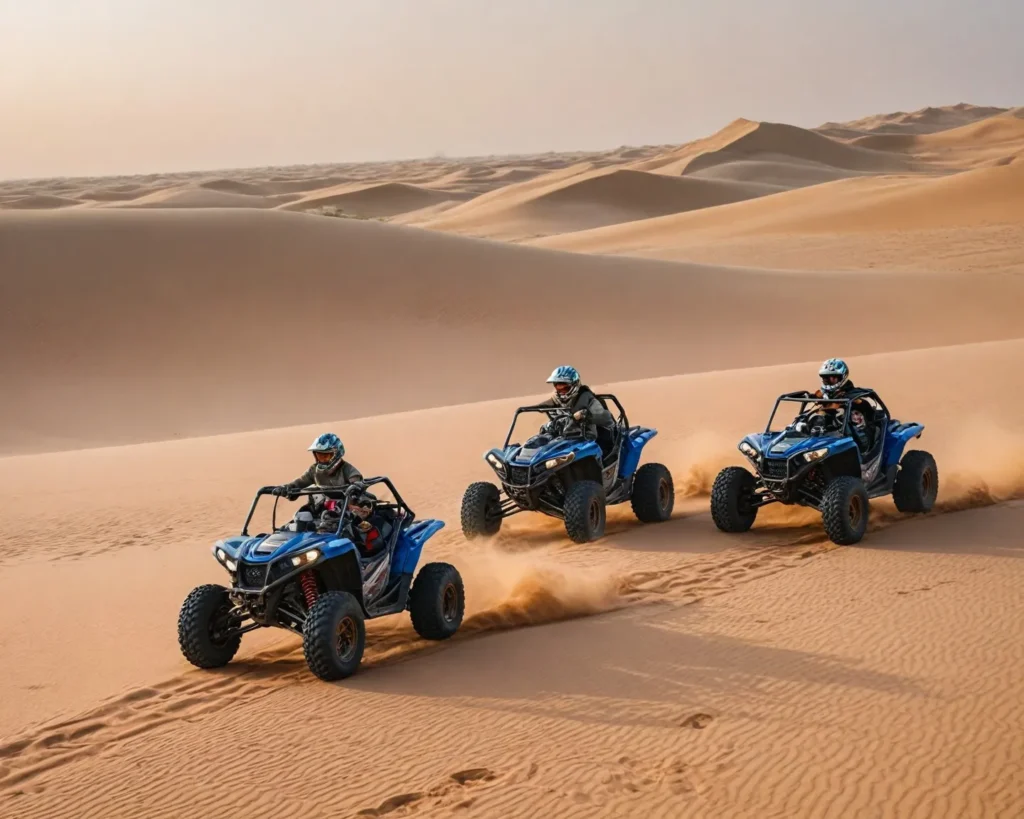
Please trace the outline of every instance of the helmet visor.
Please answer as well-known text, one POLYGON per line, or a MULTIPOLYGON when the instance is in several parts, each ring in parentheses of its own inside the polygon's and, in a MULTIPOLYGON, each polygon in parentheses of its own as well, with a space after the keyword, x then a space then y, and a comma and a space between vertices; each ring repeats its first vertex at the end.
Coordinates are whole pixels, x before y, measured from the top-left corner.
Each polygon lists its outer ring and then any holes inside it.
POLYGON ((561 395, 567 395, 571 391, 572 385, 566 382, 555 382, 554 385, 555 392, 561 395))
POLYGON ((328 450, 326 451, 317 451, 313 452, 316 463, 321 464, 331 463, 337 452, 333 450, 328 450))
POLYGON ((821 376, 822 383, 827 386, 834 386, 839 384, 841 380, 840 375, 836 374, 826 374, 821 376))

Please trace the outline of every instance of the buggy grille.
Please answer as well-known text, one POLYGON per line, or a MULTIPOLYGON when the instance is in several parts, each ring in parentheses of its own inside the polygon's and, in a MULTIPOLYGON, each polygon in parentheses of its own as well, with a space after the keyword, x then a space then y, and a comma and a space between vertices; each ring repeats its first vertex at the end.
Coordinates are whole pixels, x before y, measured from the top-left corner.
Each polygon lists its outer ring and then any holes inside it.
POLYGON ((530 482, 530 471, 529 467, 508 466, 508 481, 509 485, 518 486, 528 486, 530 482))
POLYGON ((239 578, 240 584, 243 588, 256 589, 262 589, 265 584, 267 567, 266 565, 242 564, 239 571, 239 578))
POLYGON ((766 458, 762 460, 761 471, 762 476, 769 479, 784 480, 788 478, 788 460, 784 459, 776 459, 766 458))

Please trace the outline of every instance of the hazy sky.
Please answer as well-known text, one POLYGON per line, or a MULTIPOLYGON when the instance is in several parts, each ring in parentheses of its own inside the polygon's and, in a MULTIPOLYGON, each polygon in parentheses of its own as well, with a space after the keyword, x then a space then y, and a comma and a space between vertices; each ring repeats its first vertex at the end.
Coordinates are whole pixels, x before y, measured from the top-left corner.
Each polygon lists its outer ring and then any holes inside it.
POLYGON ((629 144, 680 142, 708 134, 740 116, 814 126, 824 121, 959 102, 1000 105, 1024 105, 1024 0, 464 0, 0 0, 0 177, 113 174, 316 162, 601 148, 629 144))

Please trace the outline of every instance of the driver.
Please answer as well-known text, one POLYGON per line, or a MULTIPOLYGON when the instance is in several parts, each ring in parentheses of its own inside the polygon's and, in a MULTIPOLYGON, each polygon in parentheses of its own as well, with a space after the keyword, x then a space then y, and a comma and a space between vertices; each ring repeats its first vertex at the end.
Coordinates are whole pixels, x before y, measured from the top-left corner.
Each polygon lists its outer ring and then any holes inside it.
MULTIPOLYGON (((832 358, 825 361, 819 370, 820 388, 814 393, 814 397, 825 400, 813 405, 800 417, 800 422, 810 427, 827 425, 831 420, 841 426, 843 421, 844 404, 829 403, 827 399, 846 398, 855 387, 850 378, 848 365, 842 359, 832 358)), ((861 452, 868 452, 871 444, 871 421, 873 417, 873 410, 869 403, 862 399, 855 399, 851 405, 850 431, 861 452)))
MULTIPOLYGON (((577 370, 570 366, 558 366, 546 381, 554 386, 554 394, 548 399, 542 402, 537 406, 563 409, 569 411, 574 419, 585 431, 588 437, 597 438, 599 429, 605 432, 609 440, 614 427, 614 418, 596 397, 590 388, 582 384, 577 370)), ((547 423, 542 431, 550 427, 547 423)))
POLYGON ((344 459, 345 449, 343 443, 337 435, 328 432, 318 436, 307 450, 313 453, 314 462, 303 474, 291 482, 275 487, 272 491, 273 495, 290 497, 296 492, 313 487, 328 489, 340 489, 362 480, 362 476, 358 469, 344 459))

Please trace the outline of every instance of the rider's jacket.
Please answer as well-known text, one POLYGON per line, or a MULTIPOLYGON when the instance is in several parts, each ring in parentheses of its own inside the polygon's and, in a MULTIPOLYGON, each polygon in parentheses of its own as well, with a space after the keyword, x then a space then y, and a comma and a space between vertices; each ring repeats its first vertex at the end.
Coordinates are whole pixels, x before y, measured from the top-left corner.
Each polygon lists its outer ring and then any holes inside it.
POLYGON ((597 434, 597 428, 612 429, 614 425, 614 419, 612 415, 596 397, 592 390, 586 386, 581 386, 580 390, 571 407, 566 408, 553 396, 542 402, 537 406, 567 409, 571 414, 585 408, 589 414, 586 430, 588 437, 595 438, 597 434))

